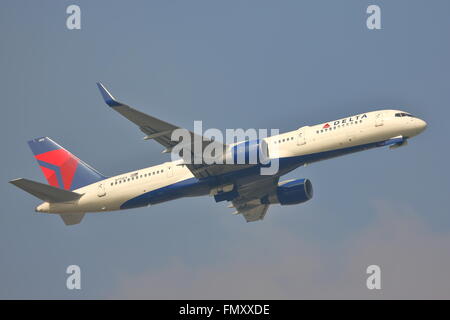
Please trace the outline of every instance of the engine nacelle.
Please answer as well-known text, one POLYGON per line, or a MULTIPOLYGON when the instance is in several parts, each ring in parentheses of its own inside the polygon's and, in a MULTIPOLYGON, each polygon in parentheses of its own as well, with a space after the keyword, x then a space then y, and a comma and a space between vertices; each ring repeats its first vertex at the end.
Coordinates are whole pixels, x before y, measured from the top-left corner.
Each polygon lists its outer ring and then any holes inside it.
POLYGON ((309 179, 298 179, 285 181, 279 183, 276 192, 262 199, 262 203, 273 204, 290 205, 303 203, 309 200, 313 197, 313 189, 312 184, 309 179))

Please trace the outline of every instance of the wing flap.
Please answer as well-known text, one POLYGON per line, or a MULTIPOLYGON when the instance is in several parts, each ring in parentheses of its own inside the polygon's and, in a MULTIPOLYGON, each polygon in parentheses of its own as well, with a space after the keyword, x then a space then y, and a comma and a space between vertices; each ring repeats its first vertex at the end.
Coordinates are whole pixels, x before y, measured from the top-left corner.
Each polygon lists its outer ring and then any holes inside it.
POLYGON ((247 222, 252 222, 264 219, 270 204, 262 203, 262 198, 275 191, 279 178, 280 177, 274 177, 260 178, 237 186, 237 190, 240 196, 232 200, 232 206, 236 208, 236 214, 242 214, 247 222))
POLYGON ((269 207, 269 204, 261 204, 259 205, 251 205, 239 208, 238 207, 238 212, 242 214, 247 222, 252 222, 260 220, 263 220, 266 214, 269 207))

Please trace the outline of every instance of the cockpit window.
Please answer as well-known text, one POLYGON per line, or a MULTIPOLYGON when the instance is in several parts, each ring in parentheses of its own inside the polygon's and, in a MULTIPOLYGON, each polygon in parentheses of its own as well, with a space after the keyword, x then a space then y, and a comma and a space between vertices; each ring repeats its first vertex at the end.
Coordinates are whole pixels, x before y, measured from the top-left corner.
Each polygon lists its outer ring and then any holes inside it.
POLYGON ((415 117, 411 114, 407 113, 397 113, 396 112, 395 117, 415 117))

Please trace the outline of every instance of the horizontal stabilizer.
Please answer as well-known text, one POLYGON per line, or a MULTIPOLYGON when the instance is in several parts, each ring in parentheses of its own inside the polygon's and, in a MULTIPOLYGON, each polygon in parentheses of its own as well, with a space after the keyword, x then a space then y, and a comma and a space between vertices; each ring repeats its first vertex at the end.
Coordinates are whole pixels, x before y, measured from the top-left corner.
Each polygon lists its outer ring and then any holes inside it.
POLYGON ((73 201, 78 199, 83 195, 78 193, 58 188, 45 184, 23 178, 10 181, 10 183, 16 186, 40 199, 47 202, 62 202, 73 201))
POLYGON ((68 213, 64 214, 60 214, 61 217, 65 224, 66 225, 72 225, 79 224, 83 218, 85 214, 85 213, 68 213))

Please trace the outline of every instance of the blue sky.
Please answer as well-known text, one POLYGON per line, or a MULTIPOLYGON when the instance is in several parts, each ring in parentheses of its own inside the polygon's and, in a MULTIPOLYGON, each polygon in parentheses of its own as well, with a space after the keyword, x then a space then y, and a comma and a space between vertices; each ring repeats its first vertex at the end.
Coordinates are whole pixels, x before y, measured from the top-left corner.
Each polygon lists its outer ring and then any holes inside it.
POLYGON ((447 40, 450 26, 448 1, 254 1, 3 1, 0 5, 0 88, 3 114, 0 128, 3 138, 0 229, 0 298, 338 298, 450 298, 450 253, 449 177, 446 121, 450 115, 449 70, 450 45, 447 40), (287 177, 310 178, 315 188, 314 199, 300 206, 272 206, 263 222, 245 224, 242 217, 230 215, 231 210, 207 197, 183 199, 147 208, 86 216, 81 225, 67 229, 59 218, 35 213, 33 209, 39 201, 6 183, 16 177, 45 181, 25 142, 31 138, 48 135, 107 176, 168 161, 157 142, 143 141, 140 130, 105 106, 94 83, 101 80, 117 98, 145 112, 192 130, 194 120, 202 120, 206 128, 277 128, 284 131, 372 110, 393 107, 408 111, 428 121, 428 130, 398 150, 378 149, 315 164, 292 172, 287 177), (365 289, 366 267, 377 263, 382 269, 382 290, 375 292, 365 289), (78 264, 82 271, 82 290, 68 291, 65 286, 67 265, 78 264), (72 3, 81 6, 82 30, 70 31, 66 28, 66 7, 72 3), (366 28, 366 7, 372 3, 381 6, 382 30, 371 31, 366 28))

